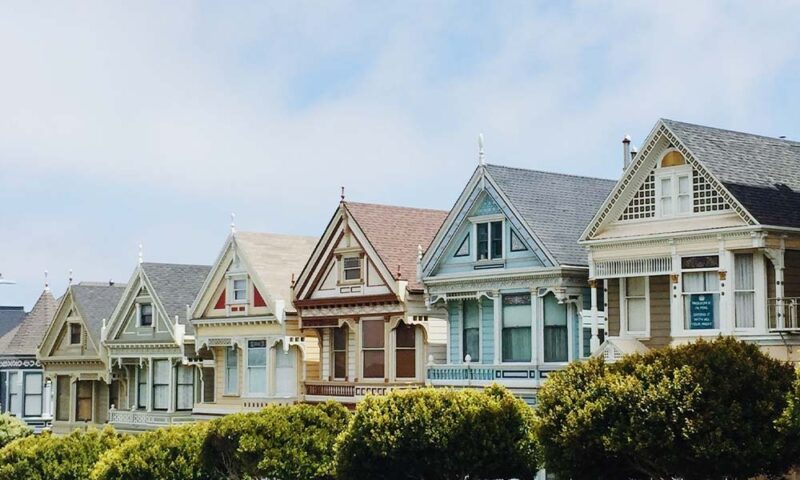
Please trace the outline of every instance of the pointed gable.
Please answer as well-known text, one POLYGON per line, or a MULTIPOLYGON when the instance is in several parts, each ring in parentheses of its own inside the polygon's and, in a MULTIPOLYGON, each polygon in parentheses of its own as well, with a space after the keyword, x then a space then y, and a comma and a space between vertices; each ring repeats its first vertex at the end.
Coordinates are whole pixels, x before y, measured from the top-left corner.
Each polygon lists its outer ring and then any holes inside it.
POLYGON ((0 351, 0 355, 35 355, 49 325, 58 307, 58 303, 50 291, 45 289, 30 312, 25 315, 21 323, 10 332, 5 335, 0 341, 5 347, 0 351))
POLYGON ((83 282, 70 287, 72 298, 88 335, 96 347, 101 344, 101 334, 104 321, 109 321, 123 294, 126 284, 99 284, 83 282))

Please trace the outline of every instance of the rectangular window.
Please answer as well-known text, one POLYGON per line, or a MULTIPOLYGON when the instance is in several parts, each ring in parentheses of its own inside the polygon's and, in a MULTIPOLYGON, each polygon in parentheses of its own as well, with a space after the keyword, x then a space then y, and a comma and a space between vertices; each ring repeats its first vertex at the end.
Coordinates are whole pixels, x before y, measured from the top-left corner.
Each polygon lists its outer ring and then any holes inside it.
POLYGON ((414 326, 400 323, 395 330, 396 354, 396 376, 399 378, 412 378, 416 377, 416 330, 414 326))
POLYGON ((345 281, 360 280, 361 278, 361 258, 358 256, 353 256, 349 257, 345 257, 343 260, 343 267, 344 279, 345 281))
POLYGON ((247 279, 234 279, 232 283, 233 291, 233 302, 245 302, 247 299, 247 279))
POLYGON ((753 260, 753 254, 734 254, 735 266, 735 276, 734 280, 735 296, 735 324, 736 328, 755 328, 755 305, 754 298, 755 294, 753 260))
POLYGON ((667 217, 677 214, 684 214, 692 212, 693 192, 691 177, 689 172, 684 174, 675 174, 659 177, 659 205, 660 215, 667 217))
POLYGON ((491 223, 491 259, 498 259, 503 257, 503 221, 496 221, 491 223))
POLYGON ((148 304, 142 304, 140 307, 140 323, 139 321, 140 326, 152 326, 153 318, 153 314, 152 305, 148 304))
POLYGON ((687 257, 682 259, 682 265, 684 269, 682 273, 682 290, 684 305, 684 327, 688 330, 706 330, 719 328, 719 303, 720 285, 718 269, 718 256, 706 256, 704 257, 687 257))
POLYGON ((153 400, 153 410, 166 410, 169 408, 170 392, 170 380, 171 366, 169 360, 155 360, 152 362, 153 368, 153 386, 152 390, 153 400))
POLYGON ((672 181, 672 177, 662 177, 660 180, 660 199, 659 197, 660 212, 662 216, 671 216, 673 212, 672 181))
POLYGON ((65 375, 58 375, 56 382, 56 406, 55 419, 59 421, 69 421, 69 411, 71 391, 71 384, 70 377, 65 375))
POLYGON ((385 363, 384 350, 385 341, 384 334, 384 320, 361 320, 362 336, 363 364, 363 378, 384 378, 385 374, 384 363, 385 363))
POLYGON ((93 399, 93 381, 78 381, 76 385, 77 392, 76 407, 76 421, 92 421, 93 399))
POLYGON ((267 381, 266 377, 267 373, 267 355, 266 340, 248 340, 247 363, 247 383, 248 393, 252 395, 266 395, 267 391, 267 381))
POLYGON ((72 323, 69 325, 70 343, 72 345, 77 345, 81 344, 81 325, 77 323, 72 323))
POLYGON ((677 178, 678 187, 677 198, 677 213, 682 214, 689 213, 692 208, 692 187, 691 180, 689 175, 679 175, 677 178))
POLYGON ((186 365, 179 365, 177 368, 176 401, 176 410, 192 410, 194 403, 194 367, 186 365))
POLYGON ((27 417, 42 416, 43 396, 43 377, 42 373, 34 372, 36 373, 26 373, 24 376, 25 385, 24 394, 24 406, 23 415, 27 417))
POLYGON ((463 302, 463 317, 462 321, 463 325, 462 340, 463 344, 462 361, 465 361, 466 356, 469 355, 471 362, 477 362, 480 360, 479 339, 479 326, 480 322, 478 302, 473 300, 463 302))
POLYGON ((625 309, 626 329, 627 333, 636 334, 646 334, 647 330, 647 284, 648 280, 647 277, 631 277, 624 279, 625 283, 625 309))
POLYGON ((559 304, 556 298, 553 294, 548 294, 544 299, 543 358, 544 362, 564 362, 568 361, 568 335, 567 314, 568 310, 566 304, 559 304))
POLYGON ((148 381, 149 371, 146 365, 142 365, 138 370, 137 387, 137 404, 138 408, 147 408, 148 388, 148 381))
POLYGON ((9 372, 8 377, 8 402, 7 411, 14 415, 18 416, 21 415, 21 409, 20 396, 21 384, 20 386, 21 378, 19 372, 9 372))
POLYGON ((227 347, 225 351, 225 394, 230 395, 238 395, 238 353, 236 347, 227 347))
POLYGON ((499 259, 503 257, 503 221, 493 221, 495 222, 479 223, 476 225, 477 233, 477 255, 476 260, 499 259))
POLYGON ((116 380, 112 380, 111 384, 108 386, 109 390, 109 405, 115 407, 113 408, 119 409, 120 407, 119 399, 120 385, 120 381, 116 380))
POLYGON ((343 380, 347 378, 347 349, 348 335, 349 331, 347 326, 343 326, 338 328, 333 329, 333 360, 334 366, 333 370, 334 374, 334 379, 343 380))
POLYGON ((522 294, 503 295, 502 300, 503 307, 502 314, 502 357, 504 362, 531 362, 531 329, 532 321, 531 298, 529 293, 522 294))

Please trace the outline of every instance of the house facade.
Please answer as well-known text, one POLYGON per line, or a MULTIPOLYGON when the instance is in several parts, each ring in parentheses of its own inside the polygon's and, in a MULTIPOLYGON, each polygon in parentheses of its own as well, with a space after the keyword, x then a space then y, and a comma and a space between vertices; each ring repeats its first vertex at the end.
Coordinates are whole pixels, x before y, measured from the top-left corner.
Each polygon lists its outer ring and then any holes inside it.
POLYGON ((383 394, 393 389, 414 388, 424 384, 426 360, 430 354, 440 359, 444 354, 446 329, 443 310, 425 307, 422 283, 416 278, 416 265, 423 248, 429 244, 447 214, 441 211, 347 202, 343 198, 294 286, 294 303, 300 317, 300 325, 305 335, 315 339, 319 347, 319 371, 315 374, 309 372, 304 383, 305 400, 309 402, 335 400, 351 405, 368 394, 383 394))
POLYGON ((125 284, 83 282, 69 286, 59 304, 38 348, 37 357, 44 368, 45 375, 53 388, 54 401, 52 426, 55 433, 68 433, 77 428, 84 428, 89 425, 100 427, 107 422, 110 405, 119 403, 116 397, 117 390, 113 388, 107 352, 102 343, 103 331, 125 289, 125 284))
POLYGON ((6 309, 3 313, 4 327, 11 327, 0 339, 0 412, 7 412, 23 420, 36 430, 48 426, 52 420, 53 412, 52 383, 46 379, 42 365, 36 358, 37 348, 57 308, 57 302, 49 288, 45 288, 30 312, 26 313, 21 308, 15 309, 6 309))
POLYGON ((194 407, 194 416, 207 417, 243 411, 256 411, 272 403, 292 403, 302 400, 300 386, 306 374, 317 375, 318 355, 316 343, 306 341, 299 328, 297 315, 291 302, 290 291, 292 280, 304 264, 316 243, 317 238, 263 233, 235 232, 228 237, 213 267, 207 276, 191 309, 191 322, 194 333, 195 353, 203 381, 202 395, 197 398, 194 407))
MULTIPOLYGON (((577 244, 581 231, 613 187, 614 181, 490 165, 480 163, 419 264, 419 276, 425 287, 427 305, 447 311, 447 347, 445 356, 432 359, 427 368, 427 381, 434 386, 481 387, 497 382, 506 386, 530 403, 534 403, 536 391, 549 372, 563 367, 570 361, 589 356, 590 327, 586 305, 591 294, 587 283, 589 272, 586 254, 577 244)), ((604 328, 601 322, 596 333, 602 336, 604 328)))
POLYGON ((613 361, 623 354, 727 334, 759 344, 764 351, 782 360, 797 361, 800 326, 800 178, 797 173, 800 162, 800 143, 789 141, 661 119, 657 122, 638 154, 632 155, 625 140, 624 171, 613 191, 583 233, 581 243, 589 254, 590 278, 604 289, 595 306, 606 305, 609 337, 595 353, 613 361))
POLYGON ((117 429, 123 431, 139 431, 179 423, 192 421, 192 410, 202 384, 202 372, 191 362, 195 348, 192 342, 193 329, 189 321, 189 310, 210 270, 210 266, 140 262, 135 269, 103 333, 102 343, 106 349, 111 376, 108 421, 117 429))

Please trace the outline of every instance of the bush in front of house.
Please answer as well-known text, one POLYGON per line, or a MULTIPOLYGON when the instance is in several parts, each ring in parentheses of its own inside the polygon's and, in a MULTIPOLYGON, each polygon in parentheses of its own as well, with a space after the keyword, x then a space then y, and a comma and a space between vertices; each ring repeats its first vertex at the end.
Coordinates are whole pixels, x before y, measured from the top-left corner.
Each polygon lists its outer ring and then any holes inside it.
POLYGON ((533 412, 525 403, 500 386, 493 386, 482 390, 421 389, 395 392, 383 397, 370 396, 360 403, 349 426, 339 439, 337 457, 337 479, 352 480, 368 478, 381 479, 423 479, 508 478, 533 479, 539 467, 538 447, 534 434, 533 412))
POLYGON ((162 428, 130 437, 113 449, 106 451, 100 458, 90 475, 93 480, 147 480, 151 479, 168 480, 210 480, 219 477, 210 477, 202 467, 201 450, 209 427, 209 423, 194 423, 184 425, 162 428))
POLYGON ((332 480, 335 474, 334 447, 336 438, 347 426, 351 413, 339 403, 328 402, 316 405, 301 404, 286 406, 271 406, 257 413, 231 415, 212 421, 203 448, 204 469, 214 478, 278 478, 282 480, 332 480))
POLYGON ((90 429, 86 431, 77 431, 65 436, 55 436, 48 432, 38 435, 32 435, 12 441, 0 451, 0 480, 86 480, 98 459, 105 451, 118 446, 123 439, 112 428, 108 427, 102 430, 90 429))
POLYGON ((25 422, 7 413, 0 414, 0 449, 15 439, 25 437, 31 434, 33 431, 25 422))
POLYGON ((784 413, 794 378, 792 366, 769 357, 756 346, 727 337, 708 342, 700 340, 684 346, 662 349, 627 357, 615 364, 604 364, 600 359, 572 364, 563 371, 552 374, 539 392, 537 414, 537 435, 542 445, 548 471, 570 478, 748 478, 760 475, 776 475, 788 471, 793 462, 789 455, 793 423, 785 419, 783 428, 778 420, 792 414, 784 413))

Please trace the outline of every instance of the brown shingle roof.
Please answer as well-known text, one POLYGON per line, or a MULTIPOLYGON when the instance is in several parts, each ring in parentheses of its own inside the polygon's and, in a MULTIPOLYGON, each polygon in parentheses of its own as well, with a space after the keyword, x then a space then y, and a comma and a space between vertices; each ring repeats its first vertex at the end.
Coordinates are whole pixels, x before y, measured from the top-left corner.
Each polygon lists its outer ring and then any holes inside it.
POLYGON ((423 251, 427 248, 448 214, 446 211, 349 202, 345 202, 346 209, 364 233, 394 278, 408 281, 408 289, 421 289, 422 285, 416 281, 418 246, 422 245, 423 251), (400 275, 398 278, 398 267, 400 275))

